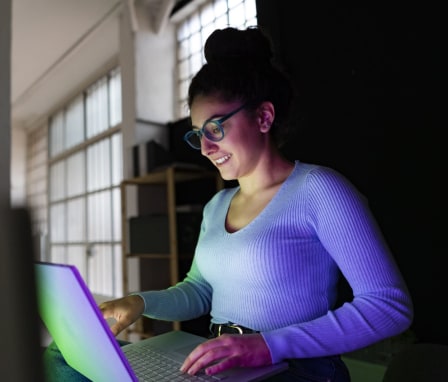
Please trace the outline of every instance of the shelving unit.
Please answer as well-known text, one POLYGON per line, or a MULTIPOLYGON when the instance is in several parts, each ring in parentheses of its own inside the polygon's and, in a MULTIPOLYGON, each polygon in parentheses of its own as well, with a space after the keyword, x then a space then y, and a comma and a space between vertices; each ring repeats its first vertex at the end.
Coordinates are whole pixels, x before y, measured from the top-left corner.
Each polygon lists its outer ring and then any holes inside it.
MULTIPOLYGON (((180 253, 178 238, 178 210, 189 206, 179 204, 180 195, 177 191, 178 186, 191 185, 196 181, 203 181, 212 182, 208 193, 201 188, 182 193, 183 198, 190 196, 204 197, 200 204, 201 208, 213 193, 224 187, 224 183, 218 172, 194 166, 169 165, 170 166, 155 170, 143 176, 124 180, 121 183, 122 229, 122 277, 123 295, 129 294, 129 271, 128 262, 131 258, 148 261, 155 266, 164 269, 157 269, 158 274, 167 275, 168 286, 173 285, 180 281, 179 272, 181 258, 190 262, 194 253, 180 253), (143 200, 147 206, 151 204, 166 211, 168 226, 168 253, 144 252, 135 253, 131 252, 130 219, 128 208, 128 195, 131 187, 137 188, 136 199, 137 215, 142 213, 139 207, 143 200), (153 186, 158 189, 162 188, 162 194, 166 201, 166 206, 162 206, 165 201, 155 200, 148 202, 147 198, 138 194, 140 189, 153 186)), ((150 319, 142 318, 128 331, 127 335, 134 333, 143 338, 153 335, 152 331, 145 328, 144 321, 150 319)), ((173 322, 172 329, 181 329, 181 322, 173 322)), ((148 232, 148 240, 151 240, 151 234, 157 236, 158 232, 148 232)), ((195 204, 196 208, 198 204, 196 200, 195 204)), ((157 287, 153 289, 161 289, 157 287)))

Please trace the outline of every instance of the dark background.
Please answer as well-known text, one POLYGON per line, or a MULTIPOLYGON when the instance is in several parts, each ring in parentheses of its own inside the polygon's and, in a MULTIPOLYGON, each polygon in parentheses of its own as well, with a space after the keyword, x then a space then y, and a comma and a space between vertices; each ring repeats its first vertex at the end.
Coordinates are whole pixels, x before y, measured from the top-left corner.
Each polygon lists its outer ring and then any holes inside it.
POLYGON ((446 161, 442 154, 447 124, 446 111, 446 65, 442 60, 447 44, 446 23, 441 8, 427 5, 402 5, 347 7, 325 5, 318 7, 308 7, 299 2, 257 0, 258 24, 271 36, 277 59, 291 76, 297 92, 294 108, 295 133, 285 148, 285 154, 292 159, 327 165, 341 172, 350 179, 367 198, 409 287, 415 306, 415 318, 412 327, 418 341, 448 343, 448 326, 445 314, 447 297, 445 256, 446 250, 442 246, 445 240, 445 187, 446 161))

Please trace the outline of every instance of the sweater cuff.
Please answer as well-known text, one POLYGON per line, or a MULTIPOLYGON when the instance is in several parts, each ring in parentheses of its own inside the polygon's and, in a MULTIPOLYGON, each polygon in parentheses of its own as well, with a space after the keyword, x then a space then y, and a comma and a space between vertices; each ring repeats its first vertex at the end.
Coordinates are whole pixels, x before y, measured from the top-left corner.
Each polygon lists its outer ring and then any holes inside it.
POLYGON ((147 309, 146 302, 144 295, 140 292, 134 292, 129 294, 131 296, 137 296, 141 297, 142 301, 143 299, 144 306, 143 315, 146 311, 146 307, 147 309))
POLYGON ((287 329, 281 329, 277 330, 263 332, 261 333, 269 349, 271 357, 273 364, 281 362, 286 359, 291 357, 292 354, 294 354, 294 348, 297 348, 297 345, 292 338, 287 335, 287 329))

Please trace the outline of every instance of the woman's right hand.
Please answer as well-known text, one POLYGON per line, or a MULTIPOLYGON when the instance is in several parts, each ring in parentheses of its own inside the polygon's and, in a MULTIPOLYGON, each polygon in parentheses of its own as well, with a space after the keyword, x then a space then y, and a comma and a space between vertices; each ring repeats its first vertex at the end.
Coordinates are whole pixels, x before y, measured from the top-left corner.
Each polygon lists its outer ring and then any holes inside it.
POLYGON ((139 295, 130 295, 125 297, 114 300, 104 302, 99 305, 99 308, 105 319, 113 318, 115 321, 110 327, 110 329, 115 336, 132 324, 141 316, 144 310, 144 301, 139 295))

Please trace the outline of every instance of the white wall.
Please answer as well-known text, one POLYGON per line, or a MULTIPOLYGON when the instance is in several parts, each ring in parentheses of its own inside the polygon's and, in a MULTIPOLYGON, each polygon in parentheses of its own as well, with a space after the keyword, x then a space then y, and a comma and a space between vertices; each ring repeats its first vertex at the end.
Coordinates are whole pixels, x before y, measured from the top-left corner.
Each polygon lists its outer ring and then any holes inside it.
MULTIPOLYGON (((134 145, 148 141, 152 139, 163 145, 167 144, 167 132, 164 128, 165 124, 173 120, 174 108, 174 94, 175 82, 173 74, 175 65, 176 49, 176 43, 173 25, 167 24, 157 34, 152 30, 150 22, 144 12, 145 8, 136 8, 135 11, 140 12, 137 16, 138 23, 133 25, 129 7, 124 7, 120 22, 120 49, 119 58, 121 70, 123 102, 123 126, 122 130, 123 138, 123 161, 124 177, 129 178, 133 176, 132 149, 134 145)), ((139 265, 139 260, 129 260, 127 265, 129 272, 129 290, 140 290, 139 265)), ((136 202, 136 195, 129 190, 127 204, 127 209, 130 215, 135 215, 137 207, 136 202)))
POLYGON ((22 206, 26 204, 26 142, 26 130, 23 128, 15 128, 11 130, 11 202, 13 206, 22 206))
POLYGON ((153 139, 166 147, 168 140, 165 124, 172 121, 174 117, 174 98, 175 78, 173 74, 175 70, 176 44, 174 26, 168 22, 158 33, 153 31, 149 19, 145 19, 144 8, 136 8, 135 12, 142 12, 138 16, 138 25, 132 24, 129 8, 124 7, 120 27, 120 64, 122 76, 123 100, 123 144, 124 178, 132 177, 132 148, 135 144, 146 142, 153 139))

